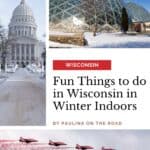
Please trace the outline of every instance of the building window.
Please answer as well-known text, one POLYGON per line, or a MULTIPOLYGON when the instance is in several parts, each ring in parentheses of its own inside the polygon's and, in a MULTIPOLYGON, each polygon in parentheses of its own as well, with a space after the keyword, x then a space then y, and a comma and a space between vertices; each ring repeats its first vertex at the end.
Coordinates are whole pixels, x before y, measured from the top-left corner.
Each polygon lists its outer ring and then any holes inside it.
POLYGON ((13 60, 15 60, 15 56, 13 54, 11 58, 13 60))
POLYGON ((35 47, 32 43, 31 48, 31 56, 34 57, 35 53, 35 47))
POLYGON ((31 61, 35 61, 35 58, 33 57, 31 57, 31 61))
POLYGON ((15 45, 13 43, 11 52, 12 58, 13 61, 15 58, 15 45))
POLYGON ((20 54, 20 50, 19 46, 21 45, 17 44, 17 48, 16 55, 19 56, 20 54))
POLYGON ((15 52, 15 45, 13 43, 12 48, 12 52, 11 50, 12 56, 15 52))
POLYGON ((21 47, 22 51, 22 56, 24 56, 24 44, 22 44, 22 49, 21 47))
POLYGON ((19 29, 18 34, 20 37, 20 31, 19 29))
POLYGON ((29 55, 29 45, 27 45, 26 48, 26 54, 29 55))

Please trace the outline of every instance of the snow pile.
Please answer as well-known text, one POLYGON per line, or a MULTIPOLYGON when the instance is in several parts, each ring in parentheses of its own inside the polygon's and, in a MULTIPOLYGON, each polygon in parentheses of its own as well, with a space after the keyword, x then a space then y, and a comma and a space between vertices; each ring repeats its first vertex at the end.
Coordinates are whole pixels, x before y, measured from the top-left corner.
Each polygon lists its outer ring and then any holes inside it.
POLYGON ((98 33, 94 38, 93 33, 85 33, 84 35, 86 40, 88 41, 88 47, 101 48, 150 48, 150 34, 149 36, 147 35, 125 35, 121 33, 98 33))

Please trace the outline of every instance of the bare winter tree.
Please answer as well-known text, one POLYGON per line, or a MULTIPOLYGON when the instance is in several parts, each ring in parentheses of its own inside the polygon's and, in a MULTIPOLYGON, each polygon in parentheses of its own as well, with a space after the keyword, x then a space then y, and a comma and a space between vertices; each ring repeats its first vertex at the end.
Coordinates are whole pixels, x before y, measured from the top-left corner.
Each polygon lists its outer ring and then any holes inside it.
POLYGON ((103 6, 103 4, 102 6, 103 0, 81 0, 81 11, 85 18, 85 21, 91 26, 93 27, 91 29, 93 33, 93 36, 96 36, 97 31, 98 27, 98 16, 100 11, 98 10, 101 10, 103 6))
POLYGON ((6 60, 8 53, 7 49, 8 51, 8 41, 7 36, 5 30, 1 25, 0 27, 0 62, 2 66, 2 67, 5 71, 5 66, 6 60))

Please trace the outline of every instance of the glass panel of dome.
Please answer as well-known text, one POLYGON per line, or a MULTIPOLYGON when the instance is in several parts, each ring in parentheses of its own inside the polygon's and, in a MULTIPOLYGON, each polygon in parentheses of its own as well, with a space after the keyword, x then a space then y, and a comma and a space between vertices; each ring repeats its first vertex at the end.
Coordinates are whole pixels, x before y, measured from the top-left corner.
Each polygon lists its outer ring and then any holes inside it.
POLYGON ((60 20, 62 16, 62 14, 58 14, 54 17, 58 20, 60 20))
POLYGON ((70 16, 70 15, 66 13, 64 13, 63 18, 63 19, 71 17, 70 16))
POLYGON ((79 5, 81 1, 79 0, 68 0, 69 3, 73 5, 79 5))
POLYGON ((64 5, 64 10, 71 8, 71 5, 68 3, 64 5))
POLYGON ((79 10, 75 8, 73 9, 69 9, 67 12, 72 15, 76 14, 80 11, 79 10))

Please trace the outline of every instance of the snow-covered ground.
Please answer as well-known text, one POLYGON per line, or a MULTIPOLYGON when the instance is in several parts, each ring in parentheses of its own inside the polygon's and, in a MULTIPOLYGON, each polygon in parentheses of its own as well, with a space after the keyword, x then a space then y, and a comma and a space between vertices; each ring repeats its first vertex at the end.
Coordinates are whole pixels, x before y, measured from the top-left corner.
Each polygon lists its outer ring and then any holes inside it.
POLYGON ((31 73, 29 72, 24 68, 19 68, 15 73, 11 73, 9 74, 7 79, 2 83, 0 83, 0 125, 45 125, 45 79, 40 79, 38 74, 31 73))
MULTIPOLYGON (((127 35, 117 32, 119 33, 98 33, 94 38, 93 33, 87 32, 85 33, 84 34, 86 41, 87 39, 88 44, 89 45, 84 47, 102 48, 150 48, 150 35, 134 34, 125 34, 127 35)), ((76 46, 68 44, 62 44, 50 41, 50 47, 76 47, 76 46)))
POLYGON ((86 38, 88 42, 88 46, 90 47, 99 48, 150 48, 150 34, 149 36, 147 35, 135 35, 133 34, 129 35, 125 35, 121 33, 98 33, 96 37, 93 37, 92 33, 85 33, 85 40, 86 38))

